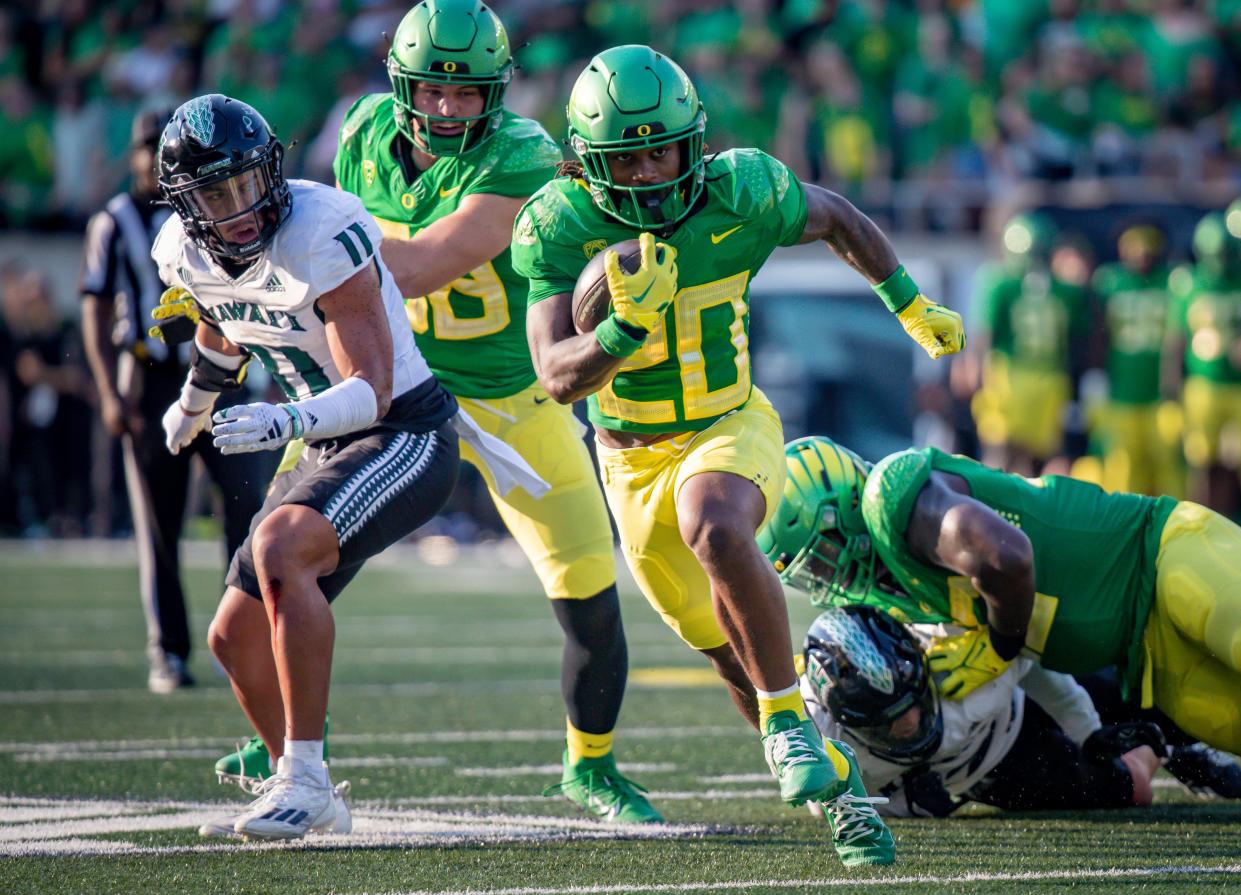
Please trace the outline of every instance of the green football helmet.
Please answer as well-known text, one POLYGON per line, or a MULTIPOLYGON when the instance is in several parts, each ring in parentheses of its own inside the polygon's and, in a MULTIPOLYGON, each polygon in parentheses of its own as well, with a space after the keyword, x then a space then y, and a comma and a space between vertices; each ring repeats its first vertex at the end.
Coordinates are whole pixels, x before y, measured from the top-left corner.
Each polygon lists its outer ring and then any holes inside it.
POLYGON ((1215 273, 1235 273, 1241 270, 1241 241, 1230 233, 1225 213, 1211 212, 1203 217, 1196 226, 1193 235, 1193 249, 1196 260, 1200 266, 1215 273))
POLYGON ((780 505, 758 535, 758 543, 784 582, 809 594, 813 603, 830 606, 842 597, 854 602, 870 591, 876 575, 876 558, 861 510, 862 493, 871 465, 851 451, 824 437, 813 436, 790 442, 785 449, 787 475, 780 505))
POLYGON ((508 36, 500 20, 485 4, 476 0, 424 0, 407 13, 398 26, 387 62, 394 100, 394 117, 399 131, 419 149, 435 156, 460 156, 478 147, 493 136, 501 121, 504 95, 513 72, 508 36), (480 88, 484 102, 481 114, 465 117, 448 117, 417 111, 413 100, 418 81, 480 88), (431 130, 433 124, 464 125, 460 134, 438 135, 431 130))
POLYGON ((647 46, 627 45, 609 49, 595 56, 574 84, 568 106, 569 144, 583 164, 585 178, 595 203, 611 216, 628 225, 645 230, 657 230, 676 224, 688 214, 703 190, 705 176, 704 139, 706 116, 691 80, 675 62, 647 46), (622 186, 613 181, 605 157, 610 153, 647 149, 683 141, 680 174, 671 181, 647 186, 622 186))
POLYGON ((1006 223, 1001 234, 1001 240, 1005 254, 1010 260, 1023 265, 1039 264, 1045 265, 1050 258, 1057 234, 1055 224, 1045 215, 1038 212, 1027 212, 1015 216, 1006 223))

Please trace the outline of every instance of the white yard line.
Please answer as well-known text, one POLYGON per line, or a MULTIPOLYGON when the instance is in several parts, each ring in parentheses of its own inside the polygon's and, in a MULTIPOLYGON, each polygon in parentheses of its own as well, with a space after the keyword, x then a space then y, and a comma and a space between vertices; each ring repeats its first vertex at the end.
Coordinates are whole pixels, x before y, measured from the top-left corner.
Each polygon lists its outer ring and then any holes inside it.
POLYGON ((96 839, 91 837, 180 830, 190 832, 209 819, 239 810, 245 802, 129 802, 8 798, 0 797, 0 856, 137 854, 152 855, 250 850, 256 848, 393 848, 434 847, 526 841, 548 842, 581 839, 638 839, 696 837, 730 829, 699 824, 665 825, 615 825, 578 817, 554 817, 394 808, 384 803, 359 803, 354 806, 354 831, 347 835, 313 836, 299 842, 270 845, 221 840, 186 846, 141 846, 116 838, 96 839))
POLYGON ((838 888, 856 889, 905 885, 936 885, 1053 880, 1122 879, 1137 879, 1151 877, 1200 875, 1207 876, 1226 876, 1241 875, 1241 863, 1220 866, 1200 865, 1179 866, 1175 865, 1097 870, 1060 870, 1012 873, 976 873, 957 875, 914 875, 860 879, 851 877, 813 880, 791 879, 742 880, 725 882, 706 881, 675 884, 630 884, 554 887, 529 887, 494 889, 418 890, 396 893, 391 895, 626 895, 630 893, 696 893, 737 890, 764 890, 793 891, 838 888))

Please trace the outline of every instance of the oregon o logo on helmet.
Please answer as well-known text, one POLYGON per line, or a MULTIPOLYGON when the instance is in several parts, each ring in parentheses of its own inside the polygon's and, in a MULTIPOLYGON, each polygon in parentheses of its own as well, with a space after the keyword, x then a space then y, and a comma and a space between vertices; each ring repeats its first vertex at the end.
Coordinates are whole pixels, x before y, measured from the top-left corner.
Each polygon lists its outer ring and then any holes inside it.
POLYGON ((444 72, 453 73, 457 70, 457 63, 454 61, 446 61, 443 65, 444 72))
POLYGON ((647 124, 642 124, 637 127, 637 132, 639 136, 645 137, 650 135, 652 131, 651 125, 647 124))

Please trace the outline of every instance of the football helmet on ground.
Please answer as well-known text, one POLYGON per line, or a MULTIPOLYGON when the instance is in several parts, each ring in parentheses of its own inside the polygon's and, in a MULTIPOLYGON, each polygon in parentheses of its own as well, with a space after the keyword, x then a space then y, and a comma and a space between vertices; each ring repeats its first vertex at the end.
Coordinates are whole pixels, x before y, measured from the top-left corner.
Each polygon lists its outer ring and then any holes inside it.
POLYGON ((869 606, 851 605, 828 609, 817 618, 808 631, 804 644, 805 673, 817 700, 835 720, 876 756, 897 764, 914 766, 930 759, 940 747, 943 737, 943 722, 938 699, 920 642, 905 626, 887 614, 869 606))

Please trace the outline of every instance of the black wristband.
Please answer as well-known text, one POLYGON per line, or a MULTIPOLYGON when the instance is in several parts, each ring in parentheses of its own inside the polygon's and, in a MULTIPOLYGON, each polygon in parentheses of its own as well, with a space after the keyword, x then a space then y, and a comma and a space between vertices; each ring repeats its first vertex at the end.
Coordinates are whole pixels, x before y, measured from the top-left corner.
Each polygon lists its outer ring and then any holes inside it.
POLYGON ((993 628, 989 628, 989 635, 992 648, 999 657, 1007 661, 1013 659, 1017 656, 1024 645, 1025 634, 1004 634, 997 631, 993 628))
POLYGON ((191 347, 191 360, 190 383, 200 389, 211 392, 221 392, 234 390, 240 388, 245 377, 246 367, 249 360, 248 352, 244 355, 240 366, 236 369, 230 370, 218 365, 199 351, 196 342, 191 347))

